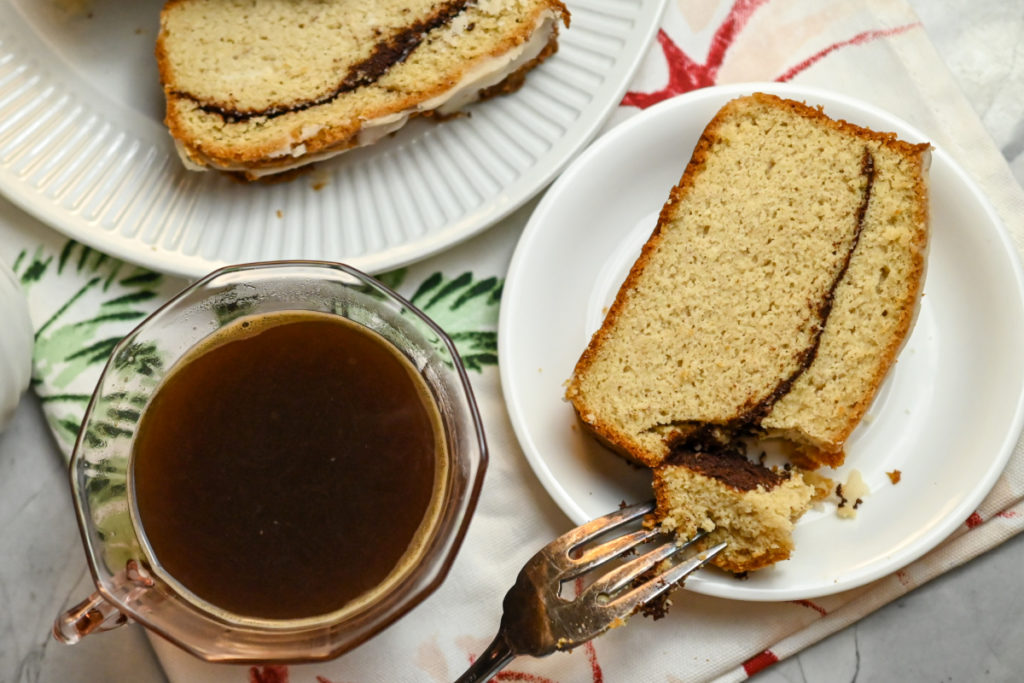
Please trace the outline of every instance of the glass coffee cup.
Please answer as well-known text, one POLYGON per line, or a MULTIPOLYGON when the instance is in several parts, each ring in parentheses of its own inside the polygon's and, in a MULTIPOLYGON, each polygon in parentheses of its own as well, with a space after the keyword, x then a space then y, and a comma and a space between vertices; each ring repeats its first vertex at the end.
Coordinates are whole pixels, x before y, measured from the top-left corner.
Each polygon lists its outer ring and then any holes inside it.
MULTIPOLYGON (((224 662, 311 661, 333 658, 365 641, 410 610, 441 584, 455 558, 476 504, 487 462, 485 438, 470 384, 454 344, 436 324, 399 295, 358 270, 336 263, 288 261, 231 266, 217 271, 186 289, 147 319, 115 347, 86 412, 71 460, 71 485, 83 543, 97 589, 93 595, 58 617, 53 632, 60 641, 74 643, 86 635, 135 621, 204 660, 224 662), (277 604, 249 611, 198 588, 186 572, 169 563, 154 521, 168 518, 151 514, 141 459, 147 438, 208 439, 202 430, 167 438, 154 428, 157 405, 166 405, 171 386, 193 365, 224 347, 246 328, 265 326, 259 337, 287 327, 294 320, 328 325, 343 324, 402 361, 422 393, 438 438, 438 459, 427 485, 429 502, 415 528, 415 538, 383 579, 351 600, 310 611, 290 611, 290 595, 298 605, 315 589, 330 588, 330 578, 320 579, 319 557, 297 560, 306 577, 281 582, 277 604)), ((364 553, 348 552, 345 557, 371 556, 379 550, 376 539, 387 534, 390 518, 385 513, 361 525, 373 534, 358 543, 364 553)), ((202 491, 207 472, 194 461, 182 480, 202 491)), ((228 550, 225 584, 244 583, 228 550)), ((230 544, 254 529, 245 528, 222 538, 226 547, 245 550, 245 543, 230 544)), ((210 555, 208 537, 200 545, 199 529, 195 538, 196 558, 210 555)), ((329 518, 321 533, 333 533, 346 519, 329 518)), ((248 409, 227 403, 222 414, 243 413, 248 409)), ((375 480, 365 485, 368 490, 380 490, 388 484, 375 480)), ((362 418, 356 417, 348 429, 359 432, 362 418)), ((321 534, 316 526, 312 532, 314 543, 321 534)), ((272 468, 272 478, 286 475, 272 468)), ((387 405, 389 394, 376 401, 387 405)), ((184 539, 187 560, 190 539, 184 539)), ((308 349, 299 344, 299 357, 308 349)))

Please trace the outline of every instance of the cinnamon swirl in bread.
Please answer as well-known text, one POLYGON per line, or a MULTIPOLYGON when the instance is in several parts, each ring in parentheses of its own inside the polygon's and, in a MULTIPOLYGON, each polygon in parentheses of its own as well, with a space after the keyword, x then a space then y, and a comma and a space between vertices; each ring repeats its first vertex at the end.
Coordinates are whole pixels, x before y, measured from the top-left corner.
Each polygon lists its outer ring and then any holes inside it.
POLYGON ((693 444, 724 443, 743 435, 780 437, 800 447, 795 462, 805 467, 842 464, 844 443, 869 406, 909 332, 922 287, 927 237, 927 200, 924 176, 929 147, 828 118, 821 110, 763 93, 730 101, 707 126, 680 181, 662 209, 657 226, 575 368, 566 393, 583 423, 607 444, 638 463, 655 467, 668 456, 668 437, 693 444))
POLYGON ((726 549, 714 558, 713 564, 728 571, 739 573, 758 570, 789 558, 794 546, 792 535, 795 523, 813 502, 829 495, 832 481, 813 473, 803 473, 795 469, 769 468, 748 460, 742 452, 726 449, 702 453, 684 449, 654 471, 653 485, 658 506, 652 517, 663 530, 675 532, 685 538, 691 538, 699 531, 709 532, 698 544, 702 550, 724 541, 728 543, 726 549))
POLYGON ((821 110, 763 93, 728 102, 707 126, 678 185, 671 192, 653 232, 575 368, 566 393, 581 420, 600 440, 635 462, 652 467, 658 508, 650 522, 691 538, 700 529, 711 532, 703 544, 729 543, 714 564, 735 573, 760 569, 787 558, 793 549, 792 526, 814 500, 828 496, 832 482, 814 472, 768 468, 745 458, 745 438, 777 438, 789 444, 791 463, 807 469, 843 463, 845 442, 867 410, 911 328, 922 287, 928 231, 925 175, 929 147, 828 118, 821 110))
POLYGON ((242 173, 249 179, 285 171, 376 141, 401 127, 412 116, 428 114, 448 115, 477 98, 517 88, 528 70, 557 50, 558 23, 568 24, 569 12, 558 0, 172 0, 163 9, 156 52, 167 103, 166 123, 187 166, 196 169, 212 168, 242 173))

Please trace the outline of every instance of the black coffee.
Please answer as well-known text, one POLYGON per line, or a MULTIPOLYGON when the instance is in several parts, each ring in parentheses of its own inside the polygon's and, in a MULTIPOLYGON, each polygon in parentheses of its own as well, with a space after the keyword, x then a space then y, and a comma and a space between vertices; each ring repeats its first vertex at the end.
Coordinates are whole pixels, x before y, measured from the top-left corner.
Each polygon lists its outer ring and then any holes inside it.
POLYGON ((237 615, 274 619, 304 618, 333 612, 382 584, 395 570, 412 559, 434 517, 447 462, 440 417, 424 380, 406 358, 378 335, 338 317, 306 312, 288 312, 238 320, 188 354, 160 385, 142 417, 133 447, 134 495, 143 532, 159 564, 193 594, 215 606, 237 615))

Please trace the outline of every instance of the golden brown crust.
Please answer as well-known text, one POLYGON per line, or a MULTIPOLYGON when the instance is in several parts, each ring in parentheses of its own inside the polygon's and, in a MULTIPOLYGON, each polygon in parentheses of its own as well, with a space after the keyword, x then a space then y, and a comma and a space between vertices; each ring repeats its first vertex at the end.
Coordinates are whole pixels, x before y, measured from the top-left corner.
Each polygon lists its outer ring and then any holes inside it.
MULTIPOLYGON (((556 52, 558 47, 557 34, 554 34, 546 46, 538 56, 511 74, 504 80, 480 93, 480 101, 514 92, 522 86, 529 71, 556 52)), ((327 138, 321 133, 304 141, 309 153, 314 154, 351 149, 356 146, 354 138, 358 135, 359 129, 351 136, 341 139, 332 145, 328 143, 327 138)), ((267 170, 293 164, 295 160, 290 158, 284 160, 259 158, 247 164, 253 171, 267 170)), ((437 115, 435 110, 415 112, 410 116, 428 118, 442 121, 464 115, 460 110, 447 115, 437 115)), ((248 174, 244 171, 233 172, 247 181, 265 181, 269 176, 262 174, 248 174)), ((221 163, 228 164, 238 163, 237 160, 227 160, 221 159, 221 163)), ((288 171, 276 172, 273 177, 280 175, 291 175, 288 171)), ((185 146, 191 157, 198 150, 193 150, 185 146)), ((202 157, 193 157, 194 161, 202 157)))
POLYGON ((813 470, 823 466, 837 468, 843 464, 846 452, 842 449, 835 451, 817 449, 810 446, 799 446, 790 453, 789 461, 795 466, 807 470, 813 470))
POLYGON ((479 94, 479 100, 483 101, 497 96, 514 93, 520 89, 525 82, 526 74, 558 51, 558 34, 556 29, 548 43, 536 57, 509 75, 496 85, 481 90, 479 94))
MULTIPOLYGON (((793 463, 805 469, 814 469, 821 466, 837 467, 843 464, 845 456, 844 445, 869 408, 909 334, 924 284, 927 232, 921 229, 915 236, 910 279, 916 284, 907 291, 904 300, 895 303, 894 309, 899 312, 899 325, 878 357, 883 360, 878 365, 870 383, 871 389, 865 392, 857 402, 849 407, 843 428, 836 432, 834 443, 801 449, 794 458, 793 463)), ((914 144, 898 139, 895 133, 875 131, 857 126, 841 119, 835 120, 828 118, 819 107, 812 108, 807 105, 764 94, 754 94, 758 99, 779 101, 801 115, 812 117, 865 140, 871 140, 887 147, 897 153, 915 167, 914 207, 917 225, 924 226, 928 225, 928 205, 924 163, 931 146, 927 143, 914 144)))
MULTIPOLYGON (((602 324, 594 334, 575 365, 566 394, 579 416, 587 410, 579 398, 579 379, 588 369, 594 361, 600 348, 612 331, 630 295, 656 249, 664 226, 670 222, 674 206, 683 198, 690 187, 712 144, 714 132, 723 114, 721 110, 705 128, 677 186, 671 189, 668 200, 661 210, 656 226, 633 264, 608 311, 602 324)), ((614 426, 599 419, 592 420, 580 419, 588 430, 617 453, 636 463, 649 467, 658 466, 667 452, 667 446, 659 453, 651 453, 639 448, 629 436, 614 426)))
MULTIPOLYGON (((731 116, 739 100, 734 100, 723 107, 705 128, 679 182, 670 192, 668 200, 662 208, 657 224, 630 270, 607 313, 603 324, 594 334, 575 366, 566 394, 587 429, 615 451, 633 461, 648 466, 657 465, 668 452, 663 443, 657 452, 635 441, 633 437, 590 412, 580 388, 580 380, 596 359, 602 346, 608 341, 651 259, 658 249, 665 229, 674 219, 680 203, 685 201, 717 141, 723 120, 731 116)), ((820 465, 837 466, 843 462, 845 441, 867 411, 892 363, 899 352, 913 322, 914 313, 923 283, 927 234, 922 228, 915 236, 910 279, 915 283, 906 293, 905 299, 894 306, 900 317, 896 332, 879 355, 883 360, 869 383, 871 387, 854 404, 847 407, 844 424, 831 443, 806 444, 798 456, 800 465, 809 469, 820 465)), ((885 147, 900 155, 917 170, 914 203, 917 225, 927 226, 927 194, 924 181, 923 164, 930 146, 926 143, 914 144, 899 140, 894 133, 872 131, 825 115, 821 108, 763 93, 755 93, 751 97, 759 103, 788 110, 794 114, 830 128, 885 147)))
MULTIPOLYGON (((707 125, 697 143, 690 159, 678 184, 671 189, 668 200, 661 209, 657 223, 651 235, 642 247, 640 255, 631 267, 600 327, 594 334, 575 366, 567 392, 567 396, 578 414, 585 412, 587 407, 578 403, 579 379, 588 369, 596 357, 598 350, 615 327, 617 321, 642 273, 656 250, 663 228, 671 222, 675 205, 681 201, 689 190, 713 143, 719 123, 726 113, 724 107, 707 125)), ((648 467, 659 465, 667 452, 667 445, 660 453, 652 453, 639 449, 632 439, 612 425, 598 419, 592 421, 580 420, 588 429, 616 452, 630 460, 648 467)))
MULTIPOLYGON (((769 550, 761 554, 740 559, 717 556, 713 559, 712 564, 726 571, 736 574, 741 574, 766 568, 779 562, 789 559, 792 552, 792 547, 784 548, 778 547, 769 550)), ((715 545, 706 538, 699 542, 698 549, 703 550, 715 545)))

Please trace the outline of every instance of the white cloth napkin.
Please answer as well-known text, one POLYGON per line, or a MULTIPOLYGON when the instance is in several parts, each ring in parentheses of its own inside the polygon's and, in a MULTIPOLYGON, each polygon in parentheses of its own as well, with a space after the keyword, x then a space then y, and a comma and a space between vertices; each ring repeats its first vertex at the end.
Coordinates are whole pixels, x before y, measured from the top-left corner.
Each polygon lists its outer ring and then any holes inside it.
MULTIPOLYGON (((827 88, 868 101, 910 122, 953 156, 984 190, 1020 248, 1024 246, 1024 193, 937 55, 912 11, 900 0, 694 0, 669 3, 658 39, 651 47, 625 99, 606 126, 611 127, 662 98, 718 83, 783 80, 827 88)), ((399 622, 353 652, 325 664, 258 667, 212 665, 198 661, 155 636, 152 644, 173 683, 212 681, 295 682, 444 681, 454 679, 487 644, 497 628, 502 597, 527 557, 571 525, 539 484, 521 452, 507 418, 492 349, 485 340, 471 376, 486 427, 491 460, 477 513, 450 575, 439 590, 399 622)), ((1024 451, 1019 444, 1006 470, 984 503, 951 537, 926 556, 898 572, 861 588, 807 602, 743 603, 686 593, 678 595, 666 619, 637 618, 576 651, 538 660, 518 658, 501 679, 533 681, 740 680, 846 626, 915 587, 992 548, 1024 528, 1024 451)), ((186 283, 118 262, 60 237, 6 204, 0 202, 0 238, 13 248, 4 254, 25 285, 36 330, 35 386, 60 444, 67 451, 108 347, 137 321, 186 283)), ((478 283, 494 277, 499 285, 534 201, 475 239, 393 275, 401 293, 412 296, 428 283, 478 283)), ((428 311, 450 332, 457 329, 494 334, 497 321, 496 299, 465 311, 452 308, 453 298, 441 298, 428 311)))

